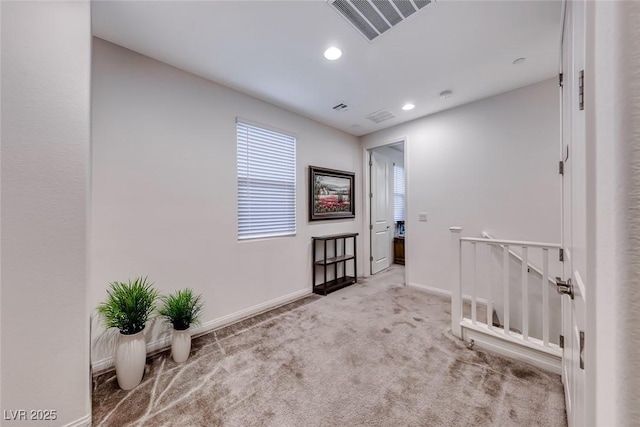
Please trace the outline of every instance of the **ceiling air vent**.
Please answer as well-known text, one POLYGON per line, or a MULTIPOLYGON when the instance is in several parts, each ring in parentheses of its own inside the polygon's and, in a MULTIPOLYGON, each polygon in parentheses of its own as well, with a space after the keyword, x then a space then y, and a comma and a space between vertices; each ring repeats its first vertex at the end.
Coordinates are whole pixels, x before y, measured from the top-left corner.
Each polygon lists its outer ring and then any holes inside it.
POLYGON ((347 104, 343 102, 338 104, 331 108, 335 111, 338 112, 346 111, 349 108, 347 104))
POLYGON ((392 119, 396 117, 397 116, 387 110, 380 110, 378 111, 370 114, 366 116, 366 119, 370 120, 376 123, 380 123, 387 120, 392 119))
POLYGON ((370 41, 371 41, 429 4, 432 0, 328 0, 328 4, 344 18, 361 34, 370 41))

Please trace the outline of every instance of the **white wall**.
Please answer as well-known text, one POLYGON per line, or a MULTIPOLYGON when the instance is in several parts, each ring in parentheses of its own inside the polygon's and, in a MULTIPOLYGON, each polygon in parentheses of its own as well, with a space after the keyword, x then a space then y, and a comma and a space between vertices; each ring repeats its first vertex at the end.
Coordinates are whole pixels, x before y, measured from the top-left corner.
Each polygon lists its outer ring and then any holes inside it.
POLYGON ((595 243, 588 248, 589 276, 594 278, 587 300, 587 334, 585 338, 586 396, 586 418, 592 426, 608 425, 631 426, 640 425, 640 291, 640 26, 640 2, 587 2, 587 67, 585 71, 585 108, 587 128, 587 145, 591 150, 587 170, 589 218, 594 220, 587 225, 589 236, 595 243))
POLYGON ((363 148, 370 148, 405 139, 407 192, 406 247, 407 281, 412 284, 449 291, 449 226, 464 227, 463 235, 480 237, 483 230, 498 238, 560 242, 560 178, 557 170, 559 158, 559 102, 556 79, 550 79, 533 85, 419 119, 362 137, 363 148), (418 222, 418 212, 428 212, 428 222, 418 222))
POLYGON ((8 2, 2 1, 2 101, 1 226, 2 232, 1 255, 1 324, 2 356, 1 383, 3 411, 41 409, 57 411, 55 421, 8 421, 3 413, 3 426, 64 425, 73 422, 90 421, 90 400, 88 316, 86 305, 88 176, 90 133, 90 10, 88 1, 58 2, 8 2))
MULTIPOLYGON (((163 293, 188 285, 203 294, 206 304, 202 322, 214 325, 252 308, 261 307, 311 291, 311 236, 336 233, 361 231, 363 213, 356 209, 356 219, 308 223, 308 165, 356 172, 356 190, 361 188, 361 151, 357 138, 101 40, 93 39, 93 179, 90 307, 94 308, 104 297, 108 282, 146 274, 163 293), (237 238, 236 188, 236 116, 297 135, 297 236, 239 242, 237 238)), ((112 349, 98 340, 92 358, 95 363, 112 355, 112 349)), ((155 328, 149 341, 157 340, 160 328, 155 328)), ((356 206, 361 206, 362 195, 356 192, 356 206)), ((94 327, 94 337, 102 332, 94 327)), ((362 240, 358 249, 362 255, 362 240)), ((358 268, 362 272, 361 256, 358 268)))

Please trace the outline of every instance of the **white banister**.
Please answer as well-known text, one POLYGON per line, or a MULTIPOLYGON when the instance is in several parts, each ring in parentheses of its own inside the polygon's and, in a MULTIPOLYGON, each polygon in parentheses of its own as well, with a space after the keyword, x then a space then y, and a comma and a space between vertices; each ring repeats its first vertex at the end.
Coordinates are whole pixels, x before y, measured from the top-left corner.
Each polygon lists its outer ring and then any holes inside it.
POLYGON ((518 246, 522 246, 540 248, 552 248, 559 249, 563 247, 560 244, 552 243, 535 242, 527 241, 507 240, 499 239, 475 238, 472 238, 466 237, 459 240, 466 242, 492 243, 502 245, 518 246))
POLYGON ((522 295, 522 333, 524 341, 529 339, 529 307, 528 298, 529 294, 528 287, 528 248, 523 246, 522 251, 522 263, 521 273, 522 295))
POLYGON ((463 317, 462 304, 461 268, 461 241, 460 243, 462 228, 460 227, 450 227, 451 237, 451 291, 452 295, 451 300, 452 332, 457 338, 462 338, 462 328, 460 323, 463 317))
POLYGON ((552 309, 548 283, 556 283, 548 276, 561 266, 554 264, 550 266, 550 252, 561 248, 559 244, 486 238, 462 237, 462 227, 451 227, 451 251, 452 333, 461 339, 488 340, 502 339, 502 343, 491 343, 498 346, 518 344, 522 347, 508 347, 510 351, 535 359, 542 353, 553 360, 554 365, 559 371, 562 351, 557 344, 550 342, 550 324, 557 328, 552 309), (493 327, 493 317, 494 307, 502 318, 502 327, 493 327), (478 318, 478 304, 483 305, 487 311, 486 319, 482 317, 478 318), (517 258, 520 272, 519 281, 516 272, 512 270, 513 257, 517 258), (541 260, 541 268, 537 269, 530 264, 531 259, 541 260), (463 281, 469 296, 462 294, 463 281), (501 274, 494 269, 494 264, 501 267, 501 274), (500 283, 502 287, 502 293, 495 289, 500 283), (501 250, 502 257, 495 257, 501 252, 494 252, 494 249, 501 250), (470 315, 464 315, 464 309, 470 309, 470 315), (542 290, 538 289, 537 284, 542 284, 542 290), (488 257, 482 253, 487 249, 488 257), (512 251, 517 250, 519 255, 512 251))

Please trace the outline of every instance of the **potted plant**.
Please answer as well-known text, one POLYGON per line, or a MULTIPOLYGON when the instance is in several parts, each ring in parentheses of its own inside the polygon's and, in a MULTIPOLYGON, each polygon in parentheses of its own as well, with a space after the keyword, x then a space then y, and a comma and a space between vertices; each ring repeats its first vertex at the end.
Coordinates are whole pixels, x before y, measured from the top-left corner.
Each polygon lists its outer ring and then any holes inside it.
POLYGON ((185 288, 162 298, 163 304, 159 311, 159 315, 173 326, 173 333, 171 349, 173 359, 177 364, 187 360, 191 347, 191 337, 189 327, 193 324, 198 324, 203 305, 202 295, 194 295, 193 289, 185 288))
POLYGON ((142 381, 146 360, 146 341, 143 332, 147 322, 156 308, 156 303, 159 293, 153 288, 153 284, 148 282, 147 278, 138 277, 134 281, 122 282, 112 282, 107 292, 108 296, 106 300, 98 306, 97 310, 103 318, 105 327, 118 329, 120 333, 116 345, 115 362, 117 382, 121 389, 129 390, 137 386, 142 381))

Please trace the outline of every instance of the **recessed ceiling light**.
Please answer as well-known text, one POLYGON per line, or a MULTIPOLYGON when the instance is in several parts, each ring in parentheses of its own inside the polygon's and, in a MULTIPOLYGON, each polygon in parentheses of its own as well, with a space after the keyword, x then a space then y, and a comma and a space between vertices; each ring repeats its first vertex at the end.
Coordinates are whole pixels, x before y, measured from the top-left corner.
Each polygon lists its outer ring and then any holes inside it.
POLYGON ((452 91, 450 90, 446 90, 442 92, 441 91, 440 95, 439 95, 441 99, 447 99, 451 97, 452 95, 452 91))
POLYGON ((522 57, 515 59, 513 62, 514 65, 517 65, 525 62, 526 60, 526 58, 522 57))
POLYGON ((329 60, 336 60, 341 57, 342 53, 342 52, 339 48, 335 47, 329 47, 324 53, 325 58, 329 60))
POLYGON ((410 103, 406 103, 402 108, 402 110, 407 111, 411 110, 415 108, 415 105, 410 103))

